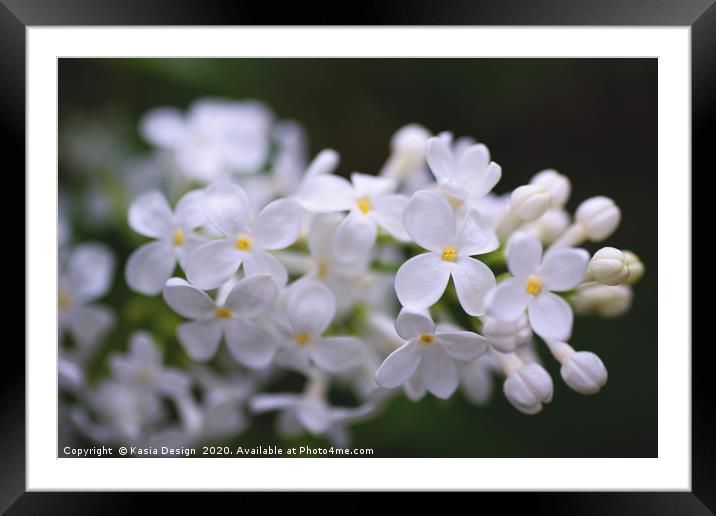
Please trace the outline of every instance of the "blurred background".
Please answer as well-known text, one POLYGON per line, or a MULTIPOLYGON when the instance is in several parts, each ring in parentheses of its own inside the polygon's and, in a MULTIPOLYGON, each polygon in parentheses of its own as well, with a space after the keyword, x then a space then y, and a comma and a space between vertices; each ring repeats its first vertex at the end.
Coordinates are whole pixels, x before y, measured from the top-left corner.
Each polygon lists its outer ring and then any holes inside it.
MULTIPOLYGON (((112 290, 104 302, 119 311, 119 321, 90 363, 90 380, 106 375, 104 360, 109 352, 125 349, 128 335, 137 329, 149 329, 160 341, 170 363, 181 365, 186 359, 173 334, 179 319, 161 300, 131 293, 122 279, 125 259, 144 239, 110 220, 126 220, 126 205, 119 201, 93 206, 97 188, 112 192, 112 175, 124 173, 129 169, 112 165, 149 149, 138 135, 137 121, 147 110, 160 106, 184 107, 200 96, 217 96, 265 101, 279 118, 300 120, 308 132, 311 155, 326 147, 341 152, 340 172, 377 173, 387 157, 392 132, 409 123, 419 123, 434 132, 449 130, 458 136, 469 135, 486 144, 504 172, 496 193, 503 193, 527 182, 538 171, 553 167, 571 178, 573 191, 568 207, 571 212, 584 198, 600 194, 613 198, 622 209, 622 225, 606 244, 635 251, 646 265, 646 277, 636 285, 631 312, 618 319, 577 318, 571 345, 598 353, 609 370, 609 382, 597 396, 582 396, 568 389, 559 378, 558 366, 543 345, 544 363, 555 380, 554 401, 537 417, 522 416, 504 399, 498 385, 492 403, 479 409, 467 403, 460 392, 445 402, 429 396, 416 404, 398 395, 379 417, 351 427, 354 447, 373 447, 377 457, 657 457, 657 59, 61 59, 59 64, 60 206, 80 222, 72 228, 73 241, 98 240, 112 247, 118 261, 112 290)), ((236 442, 246 446, 281 442, 274 432, 273 414, 260 417, 236 442)), ((138 163, 131 173, 142 173, 138 163)), ((601 246, 586 246, 591 252, 601 246)))

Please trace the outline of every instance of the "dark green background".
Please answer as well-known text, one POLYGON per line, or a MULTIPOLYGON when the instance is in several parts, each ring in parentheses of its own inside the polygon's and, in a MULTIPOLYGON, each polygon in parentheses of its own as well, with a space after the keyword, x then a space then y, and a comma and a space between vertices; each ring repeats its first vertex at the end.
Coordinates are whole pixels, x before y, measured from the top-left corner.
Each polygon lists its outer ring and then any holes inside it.
MULTIPOLYGON (((487 144, 495 161, 503 166, 503 178, 496 190, 499 194, 526 182, 536 171, 553 167, 570 176, 574 187, 569 209, 587 197, 601 193, 614 198, 623 211, 622 225, 606 244, 635 251, 646 265, 647 274, 636 287, 632 311, 620 319, 578 318, 571 345, 598 353, 609 369, 609 382, 598 396, 580 396, 563 385, 554 360, 541 348, 545 364, 555 380, 554 400, 540 416, 522 416, 506 402, 498 385, 491 405, 478 409, 466 403, 460 394, 445 402, 428 397, 415 405, 401 396, 389 404, 378 418, 353 427, 354 445, 374 448, 377 456, 590 457, 657 457, 657 59, 207 59, 187 60, 61 59, 59 67, 60 131, 79 116, 104 117, 122 123, 134 144, 140 146, 135 127, 137 118, 148 109, 163 105, 185 106, 198 96, 213 95, 259 99, 268 103, 280 118, 295 118, 308 129, 312 153, 329 146, 342 153, 341 172, 376 172, 387 156, 389 137, 398 127, 415 121, 434 131, 450 130, 459 135, 470 135, 487 144)), ((141 326, 165 336, 169 355, 180 353, 171 334, 176 319, 160 301, 129 294, 121 278, 123 263, 131 249, 122 230, 95 235, 80 228, 79 236, 103 240, 113 246, 122 262, 108 303, 123 307, 123 326, 113 331, 108 349, 124 348, 129 330, 141 326), (151 310, 165 314, 158 322, 151 310)), ((271 416, 261 416, 250 432, 237 441, 246 444, 276 444, 271 416)), ((70 190, 84 187, 66 166, 60 165, 60 185, 70 190)))

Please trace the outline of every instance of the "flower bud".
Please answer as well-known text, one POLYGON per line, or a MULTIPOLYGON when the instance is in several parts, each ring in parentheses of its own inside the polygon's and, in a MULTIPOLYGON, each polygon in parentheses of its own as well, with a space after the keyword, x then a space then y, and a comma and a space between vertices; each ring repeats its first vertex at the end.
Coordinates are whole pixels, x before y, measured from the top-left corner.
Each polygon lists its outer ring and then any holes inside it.
POLYGON ((581 394, 596 394, 607 381, 607 371, 601 359, 595 354, 591 352, 581 351, 570 354, 563 364, 560 371, 562 377, 566 384, 575 391, 581 394))
POLYGON ((503 386, 504 393, 509 402, 521 412, 530 415, 539 413, 542 409, 544 403, 548 403, 552 400, 553 390, 553 386, 552 379, 544 368, 538 364, 533 363, 522 366, 512 372, 507 378, 503 386))
POLYGON ((545 246, 557 240, 567 229, 570 223, 569 215, 562 209, 553 208, 547 210, 541 217, 525 226, 522 229, 531 233, 536 236, 545 246))
POLYGON ((551 199, 549 192, 540 185, 529 184, 518 187, 511 193, 511 210, 518 218, 524 221, 532 221, 542 216, 550 205, 551 199))
POLYGON ((562 208, 566 203, 569 198, 571 191, 571 184, 568 178, 555 170, 548 169, 537 173, 531 180, 529 184, 540 185, 551 195, 550 208, 562 208))
POLYGON ((644 265, 636 254, 628 250, 624 250, 623 252, 627 266, 629 270, 629 275, 626 281, 626 285, 632 285, 636 283, 640 280, 644 273, 644 265))
POLYGON ((586 200, 579 205, 576 211, 575 217, 576 221, 580 224, 585 232, 587 238, 591 241, 601 241, 607 238, 615 231, 619 224, 621 219, 621 211, 612 199, 602 196, 597 196, 586 200))
POLYGON ((492 317, 485 317, 482 331, 483 335, 494 348, 501 352, 508 353, 527 343, 532 335, 531 329, 526 315, 522 315, 520 318, 512 322, 504 322, 492 317))
POLYGON ((613 286, 619 285, 625 282, 630 275, 630 270, 627 264, 625 256, 620 250, 612 247, 604 247, 595 253, 590 262, 589 268, 589 272, 594 279, 601 284, 613 286))
POLYGON ((616 317, 622 315, 630 308, 632 299, 632 291, 630 287, 625 285, 612 286, 602 285, 594 285, 579 290, 568 299, 576 313, 581 314, 595 313, 603 317, 608 318, 616 317))
POLYGON ((427 149, 427 142, 431 135, 427 129, 417 124, 409 124, 397 130, 394 134, 391 140, 391 150, 392 152, 391 161, 396 168, 395 173, 399 177, 409 173, 423 164, 425 160, 427 149))

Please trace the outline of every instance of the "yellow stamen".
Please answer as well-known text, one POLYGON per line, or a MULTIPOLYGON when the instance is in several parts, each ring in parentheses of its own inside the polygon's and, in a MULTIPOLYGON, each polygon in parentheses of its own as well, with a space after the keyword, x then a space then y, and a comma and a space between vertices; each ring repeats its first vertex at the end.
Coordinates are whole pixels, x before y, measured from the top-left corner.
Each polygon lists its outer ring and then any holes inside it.
POLYGON ((60 290, 58 294, 58 305, 60 310, 64 310, 68 309, 71 305, 71 299, 68 293, 64 290, 60 290))
POLYGON ((535 296, 539 294, 543 286, 543 281, 540 277, 534 276, 530 276, 527 281, 526 292, 531 295, 535 296))
POLYGON ((442 260, 449 261, 455 261, 457 258, 457 248, 450 246, 443 248, 442 256, 442 260))
POLYGON ((323 260, 318 263, 316 275, 319 279, 325 279, 326 276, 328 271, 326 270, 328 269, 327 265, 323 260))
POLYGON ((431 334, 424 333, 420 334, 419 339, 420 343, 424 345, 430 345, 432 344, 434 340, 434 336, 431 334))
POLYGON ((146 383, 150 383, 153 379, 153 375, 151 371, 145 368, 141 368, 137 373, 137 377, 139 381, 146 383))
POLYGON ((356 199, 356 203, 359 209, 363 214, 367 214, 372 208, 372 202, 368 196, 363 196, 356 199))
POLYGON ((173 237, 173 245, 177 247, 182 246, 184 243, 184 236, 182 230, 177 228, 174 232, 173 237))
POLYGON ((240 235, 236 240, 235 245, 236 249, 244 251, 250 250, 252 246, 252 240, 248 236, 244 235, 240 235))
POLYGON ((311 336, 308 332, 303 332, 295 335, 295 339, 296 343, 300 346, 304 346, 309 344, 311 336))
POLYGON ((216 317, 219 318, 231 318, 233 314, 232 313, 230 309, 223 307, 217 307, 214 312, 216 317))

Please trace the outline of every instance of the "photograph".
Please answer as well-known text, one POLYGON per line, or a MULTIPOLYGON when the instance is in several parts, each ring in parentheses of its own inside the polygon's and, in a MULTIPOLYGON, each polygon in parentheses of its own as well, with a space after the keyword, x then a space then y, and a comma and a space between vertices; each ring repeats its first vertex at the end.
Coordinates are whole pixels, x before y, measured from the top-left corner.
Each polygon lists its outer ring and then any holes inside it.
POLYGON ((296 458, 657 458, 658 454, 658 73, 658 58, 57 58, 58 154, 57 313, 58 457, 296 458))

